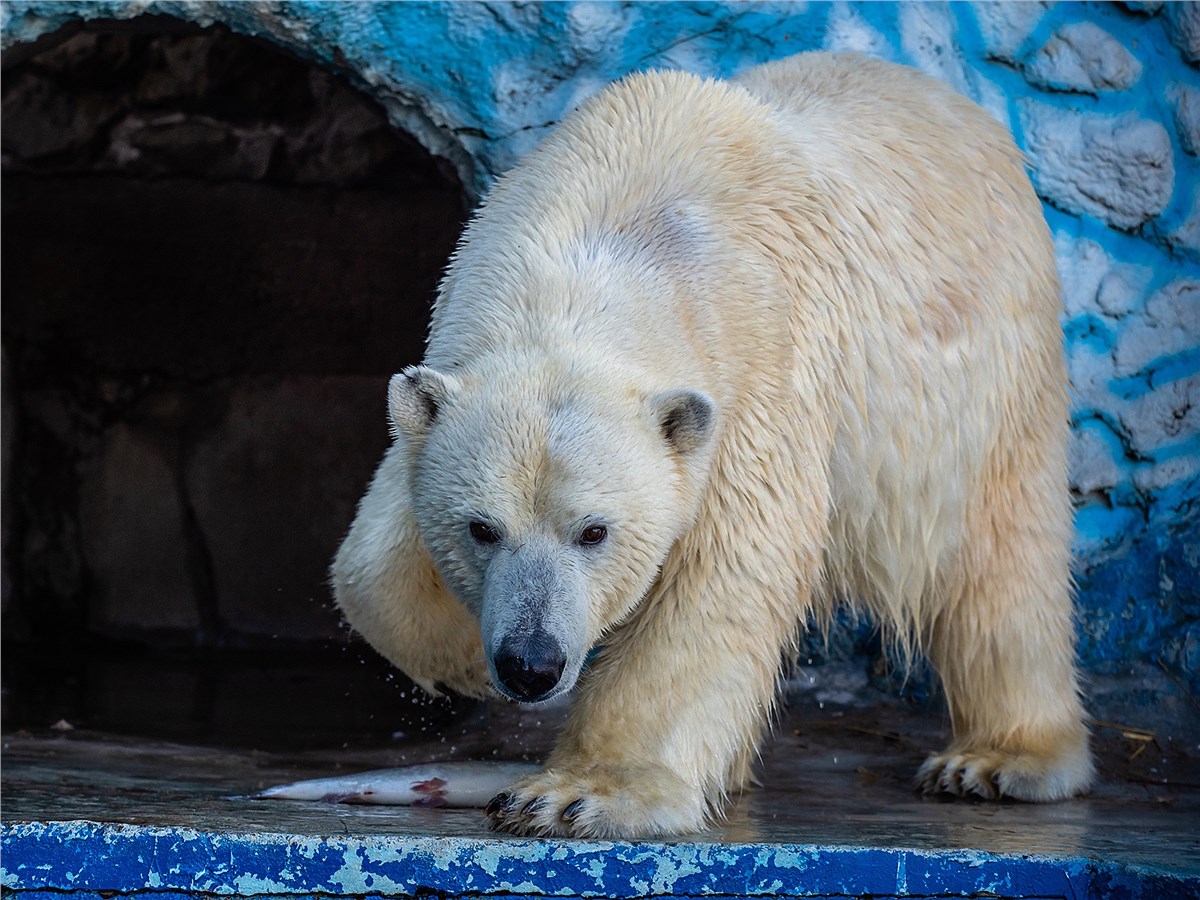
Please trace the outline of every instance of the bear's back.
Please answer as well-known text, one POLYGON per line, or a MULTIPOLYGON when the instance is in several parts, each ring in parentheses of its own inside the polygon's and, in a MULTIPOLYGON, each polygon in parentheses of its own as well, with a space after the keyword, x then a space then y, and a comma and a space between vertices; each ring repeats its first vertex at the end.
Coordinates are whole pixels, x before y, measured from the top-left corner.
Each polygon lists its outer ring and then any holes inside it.
MULTIPOLYGON (((776 112, 776 119, 828 202, 823 227, 807 232, 822 243, 817 256, 827 261, 822 296, 797 296, 799 304, 823 303, 834 309, 840 361, 834 390, 838 431, 830 464, 831 536, 825 567, 833 593, 862 597, 882 620, 920 620, 931 580, 960 540, 968 508, 982 472, 1035 435, 1058 434, 1066 424, 1065 374, 1058 317, 1060 299, 1052 244, 1039 201, 1023 169, 1023 158, 1003 126, 977 105, 920 71, 854 54, 809 53, 758 66, 733 81, 776 112)), ((1070 527, 1065 491, 1057 516, 1070 527)), ((1061 441, 1047 441, 1060 454, 1061 441)))

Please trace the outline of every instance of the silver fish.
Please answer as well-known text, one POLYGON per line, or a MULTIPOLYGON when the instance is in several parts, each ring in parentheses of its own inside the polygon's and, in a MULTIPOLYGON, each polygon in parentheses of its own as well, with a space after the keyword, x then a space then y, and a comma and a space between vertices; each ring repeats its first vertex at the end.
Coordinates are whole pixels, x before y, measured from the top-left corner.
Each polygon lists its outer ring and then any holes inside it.
POLYGON ((542 766, 532 763, 489 761, 432 763, 387 769, 374 770, 334 777, 305 780, 269 788, 252 795, 248 799, 278 799, 385 805, 405 805, 431 807, 481 808, 516 779, 539 771, 542 766))

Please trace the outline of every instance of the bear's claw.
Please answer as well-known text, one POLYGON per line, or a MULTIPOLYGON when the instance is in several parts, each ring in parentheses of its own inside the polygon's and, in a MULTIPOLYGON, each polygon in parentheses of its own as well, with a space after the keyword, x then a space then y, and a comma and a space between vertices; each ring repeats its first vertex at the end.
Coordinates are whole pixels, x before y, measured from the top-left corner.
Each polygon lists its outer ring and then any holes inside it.
POLYGON ((583 804, 582 797, 569 804, 562 812, 560 818, 565 822, 569 822, 573 820, 580 811, 583 804))
POLYGON ((990 800, 997 799, 998 793, 995 772, 982 764, 981 758, 958 754, 932 755, 918 771, 915 787, 919 792, 929 795, 945 794, 963 797, 974 797, 990 800))
POLYGON ((493 797, 488 803, 484 811, 489 817, 494 815, 509 804, 511 796, 507 793, 500 793, 493 797))
POLYGON ((588 764, 577 769, 559 766, 520 780, 489 803, 485 811, 492 829, 520 835, 602 838, 640 838, 699 831, 705 826, 707 805, 701 792, 662 766, 619 767, 588 764))
POLYGON ((1085 739, 1066 743, 1057 753, 1016 752, 991 749, 948 751, 930 756, 919 769, 915 779, 915 789, 927 795, 949 795, 990 800, 1006 798, 1035 802, 1063 800, 1086 791, 1092 779, 1093 770, 1085 739))

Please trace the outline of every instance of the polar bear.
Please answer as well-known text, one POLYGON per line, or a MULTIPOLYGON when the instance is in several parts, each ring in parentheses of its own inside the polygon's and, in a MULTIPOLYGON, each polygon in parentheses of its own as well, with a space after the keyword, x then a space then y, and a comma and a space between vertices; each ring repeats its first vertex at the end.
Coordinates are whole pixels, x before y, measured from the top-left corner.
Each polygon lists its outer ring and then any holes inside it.
POLYGON ((861 56, 808 53, 760 66, 726 83, 672 71, 633 75, 588 100, 497 185, 467 227, 438 294, 424 363, 393 377, 387 391, 394 439, 332 567, 337 600, 352 627, 425 688, 539 703, 579 686, 564 730, 542 773, 517 781, 487 808, 494 828, 519 834, 633 838, 694 832, 719 818, 728 797, 744 788, 801 622, 826 619, 839 599, 860 604, 906 649, 927 653, 942 679, 954 736, 916 775, 923 791, 1048 802, 1084 791, 1093 776, 1074 660, 1066 471, 1067 403, 1054 256, 1040 206, 1006 130, 975 105, 920 72, 861 56))

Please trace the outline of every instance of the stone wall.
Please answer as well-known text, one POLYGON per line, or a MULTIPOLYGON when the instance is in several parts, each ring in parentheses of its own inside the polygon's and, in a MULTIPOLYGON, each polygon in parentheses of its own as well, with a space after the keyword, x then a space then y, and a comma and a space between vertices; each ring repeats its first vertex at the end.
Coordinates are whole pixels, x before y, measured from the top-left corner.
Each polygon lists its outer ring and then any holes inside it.
POLYGON ((162 645, 281 643, 337 637, 340 625, 327 588, 327 566, 387 439, 383 398, 387 376, 421 357, 432 294, 467 209, 456 175, 388 121, 382 108, 341 79, 265 42, 173 19, 145 18, 132 23, 96 21, 6 56, 3 86, 3 317, 5 413, 5 639, 65 640, 90 634, 162 645))
POLYGON ((1064 290, 1063 321, 1074 386, 1072 484, 1077 506, 1082 655, 1095 670, 1162 669, 1200 688, 1200 548, 1197 499, 1200 474, 1200 201, 1197 194, 1200 141, 1200 6, 1190 3, 678 3, 450 3, 270 5, 107 1, 78 4, 15 0, 1 8, 4 47, 18 47, 81 17, 130 17, 148 10, 259 35, 342 72, 383 106, 393 122, 454 166, 474 196, 523 155, 576 103, 625 72, 652 66, 676 67, 718 76, 804 49, 853 49, 921 67, 973 98, 1008 126, 1027 153, 1059 254, 1064 290))

